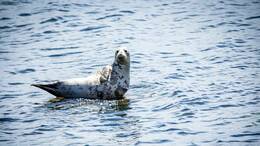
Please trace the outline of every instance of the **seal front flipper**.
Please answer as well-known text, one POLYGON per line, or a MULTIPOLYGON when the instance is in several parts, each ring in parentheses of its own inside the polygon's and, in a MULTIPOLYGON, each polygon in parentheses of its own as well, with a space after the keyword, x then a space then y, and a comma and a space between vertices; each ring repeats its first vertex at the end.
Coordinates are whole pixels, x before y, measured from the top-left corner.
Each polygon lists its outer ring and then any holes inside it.
POLYGON ((112 66, 108 65, 104 67, 100 73, 100 83, 103 83, 109 80, 111 75, 112 70, 112 66))
POLYGON ((46 91, 56 96, 61 96, 61 94, 58 90, 58 89, 61 84, 61 82, 54 82, 56 83, 48 84, 31 84, 31 86, 34 86, 46 91))
POLYGON ((128 89, 127 88, 119 87, 115 90, 115 92, 114 93, 116 98, 119 99, 123 99, 124 97, 123 96, 127 91, 128 89))

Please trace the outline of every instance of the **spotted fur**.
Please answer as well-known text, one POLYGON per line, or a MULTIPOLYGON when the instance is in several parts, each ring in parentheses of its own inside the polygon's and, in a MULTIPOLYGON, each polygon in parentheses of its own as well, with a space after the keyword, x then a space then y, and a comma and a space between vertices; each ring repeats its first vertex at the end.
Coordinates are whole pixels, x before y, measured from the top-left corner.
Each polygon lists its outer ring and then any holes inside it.
POLYGON ((95 74, 89 76, 89 77, 85 78, 69 79, 70 80, 59 81, 55 83, 45 85, 41 84, 34 84, 32 85, 40 88, 56 96, 69 97, 79 97, 93 99, 108 99, 106 100, 115 99, 122 99, 125 94, 129 88, 130 80, 130 54, 126 48, 120 48, 116 50, 114 64, 105 66, 101 71, 99 71, 95 74))

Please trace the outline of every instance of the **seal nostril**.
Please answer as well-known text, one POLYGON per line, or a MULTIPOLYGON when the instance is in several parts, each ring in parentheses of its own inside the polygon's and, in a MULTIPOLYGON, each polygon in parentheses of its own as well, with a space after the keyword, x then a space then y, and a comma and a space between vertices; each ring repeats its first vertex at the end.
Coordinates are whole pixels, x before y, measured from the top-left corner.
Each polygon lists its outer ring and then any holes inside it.
POLYGON ((120 54, 119 56, 118 54, 118 59, 121 59, 119 60, 124 59, 124 56, 120 54))

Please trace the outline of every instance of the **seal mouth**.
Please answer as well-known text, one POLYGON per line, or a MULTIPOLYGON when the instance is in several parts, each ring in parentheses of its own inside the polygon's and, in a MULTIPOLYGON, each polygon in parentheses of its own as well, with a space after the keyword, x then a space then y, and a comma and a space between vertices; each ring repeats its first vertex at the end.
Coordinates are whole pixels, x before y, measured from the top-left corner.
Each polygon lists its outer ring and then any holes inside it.
POLYGON ((119 55, 118 58, 118 60, 123 61, 125 60, 125 57, 123 55, 119 55))
POLYGON ((121 54, 120 53, 117 57, 117 62, 120 64, 127 64, 127 60, 125 56, 121 54))

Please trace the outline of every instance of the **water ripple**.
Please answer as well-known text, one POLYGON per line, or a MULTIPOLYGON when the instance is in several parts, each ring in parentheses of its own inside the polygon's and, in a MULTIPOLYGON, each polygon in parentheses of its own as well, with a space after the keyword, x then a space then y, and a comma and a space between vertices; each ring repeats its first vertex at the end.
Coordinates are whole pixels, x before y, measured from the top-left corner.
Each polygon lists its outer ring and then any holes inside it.
POLYGON ((25 17, 30 16, 31 16, 31 13, 20 13, 19 16, 25 17))
POLYGON ((91 26, 80 30, 81 31, 90 31, 102 29, 110 26, 91 26))
POLYGON ((127 10, 123 10, 119 12, 124 13, 132 14, 136 12, 128 10, 127 10))
POLYGON ((83 52, 67 52, 69 53, 64 53, 56 54, 48 55, 48 57, 56 57, 54 58, 58 57, 62 57, 70 55, 80 54, 83 52))
POLYGON ((97 20, 101 20, 109 18, 117 17, 124 16, 121 14, 112 14, 114 15, 109 15, 95 19, 97 20))
POLYGON ((56 17, 54 18, 50 18, 46 20, 40 22, 40 24, 49 23, 57 22, 58 20, 62 20, 64 18, 60 17, 56 17))
POLYGON ((245 18, 246 20, 259 19, 260 17, 260 16, 251 16, 253 17, 249 17, 245 18))
POLYGON ((0 122, 2 123, 7 122, 7 123, 11 122, 15 122, 19 120, 18 119, 12 118, 0 118, 0 122))
POLYGON ((23 74, 28 73, 35 72, 35 69, 29 68, 21 70, 20 70, 16 73, 22 73, 23 74))

